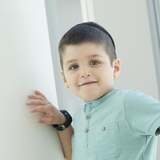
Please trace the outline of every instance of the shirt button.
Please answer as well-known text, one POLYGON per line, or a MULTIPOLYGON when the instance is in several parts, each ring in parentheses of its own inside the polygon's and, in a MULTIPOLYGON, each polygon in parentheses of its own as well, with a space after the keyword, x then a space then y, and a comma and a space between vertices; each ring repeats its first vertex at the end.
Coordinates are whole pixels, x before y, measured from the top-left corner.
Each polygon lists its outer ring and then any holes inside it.
POLYGON ((86 115, 86 119, 89 119, 91 117, 88 115, 86 115))
POLYGON ((86 134, 88 131, 87 127, 84 131, 86 134))
POLYGON ((106 129, 105 125, 104 127, 103 125, 102 130, 105 131, 106 129))

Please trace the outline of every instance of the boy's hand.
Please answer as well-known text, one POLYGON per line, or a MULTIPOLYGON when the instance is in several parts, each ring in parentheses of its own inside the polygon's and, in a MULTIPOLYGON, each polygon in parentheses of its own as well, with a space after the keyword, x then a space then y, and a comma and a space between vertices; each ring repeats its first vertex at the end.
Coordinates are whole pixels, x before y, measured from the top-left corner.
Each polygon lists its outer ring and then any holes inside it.
POLYGON ((45 113, 45 116, 41 118, 39 118, 37 122, 39 123, 52 124, 56 124, 61 125, 65 123, 66 119, 64 115, 55 107, 52 105, 42 93, 36 90, 35 93, 36 94, 28 95, 28 98, 32 99, 26 103, 26 105, 31 106, 36 106, 29 112, 33 113, 38 112, 45 113))

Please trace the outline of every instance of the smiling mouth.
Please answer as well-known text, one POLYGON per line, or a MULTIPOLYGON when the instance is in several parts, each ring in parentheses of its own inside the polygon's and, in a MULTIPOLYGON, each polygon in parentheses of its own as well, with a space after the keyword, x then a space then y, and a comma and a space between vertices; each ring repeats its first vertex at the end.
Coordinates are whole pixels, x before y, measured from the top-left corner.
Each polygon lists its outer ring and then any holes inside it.
POLYGON ((91 84, 97 83, 97 81, 89 81, 91 82, 86 82, 78 86, 90 85, 91 84))

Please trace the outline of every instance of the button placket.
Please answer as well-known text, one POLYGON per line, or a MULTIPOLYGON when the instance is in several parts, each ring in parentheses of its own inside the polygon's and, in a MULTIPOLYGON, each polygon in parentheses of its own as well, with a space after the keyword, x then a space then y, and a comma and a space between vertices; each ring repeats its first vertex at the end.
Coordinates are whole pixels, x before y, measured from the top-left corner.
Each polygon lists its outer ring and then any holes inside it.
POLYGON ((86 113, 85 111, 85 118, 84 116, 85 120, 85 129, 84 127, 85 138, 84 147, 88 147, 88 135, 89 129, 90 117, 91 108, 90 110, 91 106, 90 108, 91 105, 90 102, 89 104, 85 104, 86 110, 85 108, 86 113))

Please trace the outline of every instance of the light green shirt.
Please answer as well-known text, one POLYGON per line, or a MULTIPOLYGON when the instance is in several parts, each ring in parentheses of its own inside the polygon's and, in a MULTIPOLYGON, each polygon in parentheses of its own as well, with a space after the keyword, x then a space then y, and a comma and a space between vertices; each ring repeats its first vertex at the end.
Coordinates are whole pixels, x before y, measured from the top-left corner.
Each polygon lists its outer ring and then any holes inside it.
POLYGON ((157 140, 156 135, 158 135, 158 131, 157 129, 160 125, 160 103, 151 97, 140 92, 134 89, 130 90, 125 90, 115 89, 108 94, 101 98, 97 100, 93 101, 86 101, 83 106, 79 107, 74 116, 74 133, 72 139, 72 147, 73 151, 72 156, 72 160, 156 160, 156 156, 157 140))

